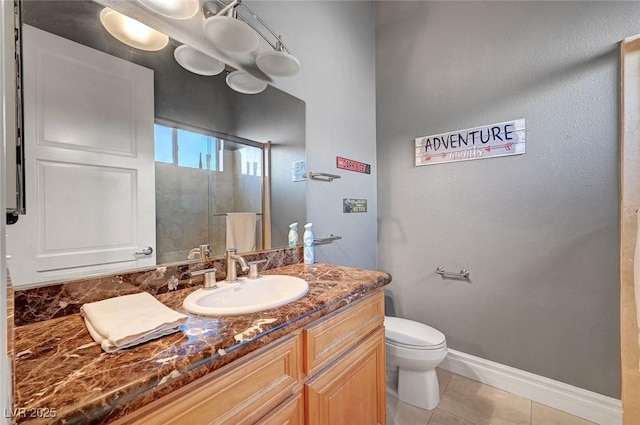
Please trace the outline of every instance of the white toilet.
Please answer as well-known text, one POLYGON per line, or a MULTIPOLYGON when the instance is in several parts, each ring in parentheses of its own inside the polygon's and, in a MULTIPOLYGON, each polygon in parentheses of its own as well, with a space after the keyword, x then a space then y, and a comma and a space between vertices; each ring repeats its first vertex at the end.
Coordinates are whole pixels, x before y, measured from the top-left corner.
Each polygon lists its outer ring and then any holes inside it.
POLYGON ((386 363, 388 374, 392 374, 392 379, 388 379, 391 384, 395 386, 394 378, 397 370, 397 395, 399 400, 427 410, 433 410, 439 403, 439 387, 435 369, 445 358, 447 354, 447 347, 445 335, 441 332, 427 325, 406 319, 394 317, 385 317, 384 321, 386 336, 386 363))

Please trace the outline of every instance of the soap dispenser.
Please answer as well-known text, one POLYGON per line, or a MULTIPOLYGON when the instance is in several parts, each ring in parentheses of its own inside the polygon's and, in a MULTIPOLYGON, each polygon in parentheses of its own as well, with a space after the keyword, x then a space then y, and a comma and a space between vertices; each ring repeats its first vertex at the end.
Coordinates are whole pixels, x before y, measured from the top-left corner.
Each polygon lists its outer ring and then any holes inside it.
POLYGON ((305 230, 303 236, 303 242, 304 248, 303 247, 304 264, 314 264, 314 237, 313 232, 312 223, 307 223, 304 227, 305 230))
POLYGON ((291 247, 295 247, 298 243, 298 223, 296 222, 289 225, 288 240, 288 246, 291 247))

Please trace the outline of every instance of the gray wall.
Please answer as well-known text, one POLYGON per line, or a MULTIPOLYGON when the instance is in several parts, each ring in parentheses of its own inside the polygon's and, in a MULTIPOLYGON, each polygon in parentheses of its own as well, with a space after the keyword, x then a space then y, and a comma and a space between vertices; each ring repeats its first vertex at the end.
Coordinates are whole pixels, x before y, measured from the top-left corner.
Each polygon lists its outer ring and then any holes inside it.
POLYGON ((619 354, 618 85, 618 41, 640 31, 640 3, 609 2, 376 2, 376 65, 379 217, 380 221, 379 267, 394 275, 391 290, 399 315, 432 325, 444 332, 451 348, 614 397, 619 397, 619 354), (413 167, 413 138, 525 117, 527 148, 526 155, 417 167, 413 167), (433 272, 439 265, 452 271, 469 268, 472 282, 443 280, 433 272))
POLYGON ((269 25, 283 35, 283 39, 288 48, 300 59, 302 66, 300 73, 294 77, 277 79, 274 85, 306 102, 306 142, 307 170, 340 174, 342 178, 331 182, 307 181, 307 218, 314 223, 315 237, 326 237, 331 233, 342 236, 342 240, 326 245, 317 246, 315 250, 316 261, 376 269, 377 218, 375 104, 375 40, 373 3, 368 1, 249 1, 245 3, 259 14, 269 25), (372 164, 372 175, 356 173, 335 169, 336 155, 372 164), (368 198, 368 213, 342 214, 342 198, 368 198))

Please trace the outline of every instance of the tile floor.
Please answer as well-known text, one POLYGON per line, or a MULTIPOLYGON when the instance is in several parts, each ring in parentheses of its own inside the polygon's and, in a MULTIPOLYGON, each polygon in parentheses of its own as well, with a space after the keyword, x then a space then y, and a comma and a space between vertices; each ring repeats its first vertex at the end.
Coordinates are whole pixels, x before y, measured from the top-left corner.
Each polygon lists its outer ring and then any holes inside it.
POLYGON ((402 402, 387 392, 387 425, 594 425, 593 423, 566 413, 507 392, 449 372, 441 369, 437 369, 441 397, 439 405, 433 410, 424 410, 402 402))

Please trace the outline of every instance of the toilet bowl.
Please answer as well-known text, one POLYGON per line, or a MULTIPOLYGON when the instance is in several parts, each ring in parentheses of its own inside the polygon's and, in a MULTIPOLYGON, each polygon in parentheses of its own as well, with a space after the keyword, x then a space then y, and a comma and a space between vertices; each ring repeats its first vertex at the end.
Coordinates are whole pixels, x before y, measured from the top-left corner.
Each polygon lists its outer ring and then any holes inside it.
MULTIPOLYGON (((399 400, 427 410, 433 410, 439 403, 439 388, 435 368, 443 361, 447 354, 446 338, 443 333, 422 323, 395 317, 385 317, 386 357, 387 371, 394 375, 397 369, 397 395, 399 400)), ((394 379, 389 379, 389 383, 395 384, 394 379)))

